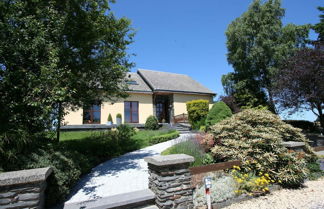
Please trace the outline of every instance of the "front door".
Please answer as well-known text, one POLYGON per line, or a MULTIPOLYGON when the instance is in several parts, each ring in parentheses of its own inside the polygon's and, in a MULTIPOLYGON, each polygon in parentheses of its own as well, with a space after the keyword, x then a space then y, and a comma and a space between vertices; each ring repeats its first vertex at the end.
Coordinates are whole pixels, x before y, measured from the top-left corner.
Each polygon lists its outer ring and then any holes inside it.
POLYGON ((170 110, 169 112, 170 103, 169 96, 159 95, 157 95, 155 99, 156 116, 157 118, 160 123, 169 123, 170 121, 170 110))

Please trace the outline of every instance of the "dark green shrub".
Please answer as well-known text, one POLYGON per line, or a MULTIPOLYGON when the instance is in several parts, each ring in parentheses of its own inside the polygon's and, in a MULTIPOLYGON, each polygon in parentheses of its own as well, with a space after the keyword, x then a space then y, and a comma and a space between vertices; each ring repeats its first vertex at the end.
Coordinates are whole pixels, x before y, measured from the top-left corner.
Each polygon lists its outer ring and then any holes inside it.
POLYGON ((146 121, 145 125, 145 129, 150 130, 155 130, 159 129, 159 126, 157 118, 154 116, 149 116, 146 121))
POLYGON ((20 162, 19 169, 28 169, 46 167, 53 167, 53 174, 49 177, 47 189, 46 194, 46 206, 51 206, 57 203, 65 198, 69 193, 71 188, 76 182, 79 178, 81 174, 81 169, 79 166, 83 164, 80 161, 85 160, 82 154, 76 152, 60 151, 55 150, 52 145, 48 145, 37 149, 32 153, 24 156, 20 156, 20 162), (77 155, 79 159, 78 160, 79 164, 74 162, 73 155, 77 155))
POLYGON ((180 132, 177 131, 173 132, 157 136, 152 137, 149 142, 151 145, 163 142, 179 137, 179 133, 180 132))
POLYGON ((122 118, 122 116, 119 112, 116 116, 116 118, 122 118))
POLYGON ((138 148, 139 148, 137 144, 133 142, 132 138, 135 134, 135 132, 134 128, 126 124, 121 124, 121 125, 117 127, 118 136, 117 134, 117 136, 119 144, 122 148, 123 153, 126 152, 132 151, 138 148))
POLYGON ((309 163, 308 162, 307 167, 309 170, 310 171, 308 177, 309 180, 316 180, 321 177, 324 176, 324 170, 323 172, 320 168, 320 164, 318 162, 314 161, 309 163))
POLYGON ((232 116, 232 114, 231 110, 224 102, 220 101, 220 102, 215 103, 210 110, 207 116, 206 120, 206 124, 207 128, 208 128, 213 125, 227 118, 232 116))
POLYGON ((281 121, 279 117, 266 110, 259 110, 252 109, 245 110, 232 116, 232 117, 224 120, 211 127, 211 131, 215 138, 215 145, 211 149, 215 159, 218 161, 237 160, 242 160, 242 169, 249 167, 256 172, 267 173, 278 182, 285 186, 293 187, 301 185, 307 176, 308 170, 306 166, 309 161, 313 158, 314 154, 305 137, 300 130, 293 127, 281 121), (306 142, 305 154, 290 152, 282 145, 282 141, 297 141, 306 142))
POLYGON ((205 120, 207 116, 209 109, 209 101, 207 100, 194 100, 186 103, 187 110, 188 114, 188 118, 190 123, 194 129, 198 129, 199 131, 200 126, 204 125, 205 120))
POLYGON ((284 120, 284 122, 286 122, 288 124, 292 125, 293 127, 302 129, 305 132, 319 132, 319 129, 314 122, 312 122, 304 120, 284 120))
POLYGON ((201 128, 201 127, 205 126, 205 118, 202 119, 197 121, 193 121, 191 124, 191 128, 194 130, 200 130, 201 128))

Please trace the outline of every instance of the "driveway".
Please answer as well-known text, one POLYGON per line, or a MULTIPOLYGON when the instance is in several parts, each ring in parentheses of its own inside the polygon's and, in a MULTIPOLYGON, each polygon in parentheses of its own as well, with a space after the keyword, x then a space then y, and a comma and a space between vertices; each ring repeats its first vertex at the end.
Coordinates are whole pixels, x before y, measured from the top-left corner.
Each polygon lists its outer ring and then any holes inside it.
POLYGON ((147 164, 144 160, 144 157, 156 155, 160 154, 161 152, 175 144, 188 139, 195 134, 181 134, 178 138, 151 146, 132 152, 128 153, 117 158, 112 159, 103 163, 92 169, 91 173, 83 177, 77 184, 73 190, 69 198, 65 203, 65 205, 74 203, 90 201, 101 198, 125 193, 148 189, 148 171, 147 164))

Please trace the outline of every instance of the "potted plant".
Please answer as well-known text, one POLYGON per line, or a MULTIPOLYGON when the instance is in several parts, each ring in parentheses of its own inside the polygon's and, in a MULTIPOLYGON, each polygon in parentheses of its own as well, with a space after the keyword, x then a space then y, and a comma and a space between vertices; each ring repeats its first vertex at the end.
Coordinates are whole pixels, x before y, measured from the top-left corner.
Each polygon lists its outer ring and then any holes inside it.
POLYGON ((119 112, 116 116, 116 121, 117 125, 121 125, 122 123, 122 116, 119 112))
POLYGON ((111 114, 109 114, 108 117, 107 125, 112 125, 113 123, 113 122, 111 114))

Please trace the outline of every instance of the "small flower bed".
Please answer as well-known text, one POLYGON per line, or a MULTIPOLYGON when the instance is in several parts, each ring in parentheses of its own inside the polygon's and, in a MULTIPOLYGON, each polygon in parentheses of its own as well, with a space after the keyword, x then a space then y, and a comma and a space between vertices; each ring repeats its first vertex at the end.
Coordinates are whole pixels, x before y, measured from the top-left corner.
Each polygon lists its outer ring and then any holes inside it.
POLYGON ((231 170, 231 174, 235 180, 239 189, 234 192, 238 195, 242 194, 246 194, 250 196, 257 196, 261 194, 264 194, 269 192, 269 185, 276 182, 270 177, 271 176, 267 173, 263 174, 262 172, 257 173, 253 172, 250 168, 243 170, 238 166, 233 166, 233 169, 231 170), (248 172, 244 171, 246 170, 250 170, 248 172))

